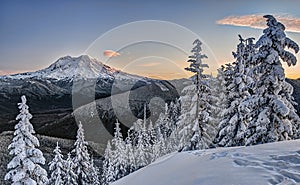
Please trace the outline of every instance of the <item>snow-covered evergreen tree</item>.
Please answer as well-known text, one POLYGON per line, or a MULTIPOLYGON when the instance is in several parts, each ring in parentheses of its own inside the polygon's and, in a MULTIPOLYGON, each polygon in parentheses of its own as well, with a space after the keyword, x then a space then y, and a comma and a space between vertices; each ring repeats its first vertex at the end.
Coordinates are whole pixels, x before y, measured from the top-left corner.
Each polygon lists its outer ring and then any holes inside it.
POLYGON ((169 111, 168 106, 165 106, 165 111, 159 115, 158 119, 156 121, 155 125, 157 128, 158 126, 161 133, 162 134, 164 139, 168 137, 170 133, 171 130, 170 125, 170 119, 168 113, 169 111))
POLYGON ((156 140, 156 133, 154 128, 153 125, 152 121, 150 119, 149 124, 147 130, 147 136, 148 144, 149 144, 147 149, 149 160, 148 159, 149 163, 150 163, 154 161, 155 156, 153 148, 155 140, 156 140))
POLYGON ((127 170, 128 174, 134 172, 137 168, 136 162, 134 149, 132 141, 130 137, 128 136, 125 141, 126 152, 127 156, 128 163, 127 170))
POLYGON ((90 165, 91 170, 90 170, 91 172, 90 173, 91 181, 93 185, 100 185, 100 181, 101 179, 99 177, 99 172, 98 168, 96 168, 94 164, 94 160, 93 155, 90 160, 91 167, 90 165))
POLYGON ((145 128, 143 124, 144 123, 140 121, 136 123, 139 129, 138 131, 137 129, 137 144, 135 148, 136 164, 137 168, 140 168, 146 166, 148 163, 148 153, 147 147, 149 147, 149 145, 147 145, 147 141, 145 139, 146 132, 145 128))
POLYGON ((177 140, 176 134, 172 132, 172 128, 176 125, 175 120, 170 124, 169 119, 176 120, 178 113, 178 105, 173 104, 171 109, 166 106, 165 113, 162 113, 157 121, 154 127, 151 121, 148 123, 146 117, 146 106, 144 106, 144 119, 138 119, 128 131, 128 135, 124 142, 121 132, 120 125, 117 121, 115 129, 114 137, 112 140, 112 145, 108 142, 104 157, 103 167, 102 184, 108 184, 126 175, 135 171, 140 168, 145 166, 152 162, 159 157, 166 154, 177 150, 178 146, 174 144, 177 140), (165 129, 162 131, 161 129, 165 129))
POLYGON ((161 125, 161 129, 163 130, 164 135, 166 138, 170 137, 171 133, 177 128, 177 123, 179 119, 180 113, 180 102, 177 98, 173 103, 173 101, 168 105, 166 102, 165 107, 165 113, 164 113, 162 118, 164 123, 161 125))
POLYGON ((106 185, 116 180, 114 170, 115 170, 113 165, 112 161, 114 158, 114 152, 111 147, 110 141, 109 140, 104 154, 103 168, 102 172, 102 176, 101 181, 103 185, 106 185))
POLYGON ((153 161, 162 156, 166 154, 167 154, 167 150, 166 141, 164 137, 160 128, 161 128, 158 124, 156 127, 156 139, 154 141, 152 149, 153 147, 153 161))
MULTIPOLYGON (((231 146, 244 145, 244 135, 247 125, 244 113, 240 111, 239 107, 242 101, 250 96, 248 89, 253 80, 248 74, 251 69, 249 69, 252 64, 250 62, 251 58, 254 53, 249 53, 251 48, 247 45, 246 41, 239 34, 240 42, 237 47, 237 51, 232 54, 237 61, 233 62, 232 80, 228 83, 225 82, 227 92, 227 98, 230 103, 222 112, 222 118, 219 124, 219 131, 215 140, 218 146, 231 146)), ((249 42, 250 44, 253 42, 249 42)), ((252 39, 249 40, 252 41, 252 39)))
POLYGON ((190 51, 194 54, 188 57, 191 59, 186 62, 190 62, 190 67, 186 68, 185 69, 196 74, 192 77, 194 84, 186 87, 182 90, 184 95, 180 97, 181 107, 181 115, 178 122, 177 126, 179 130, 178 132, 180 139, 179 145, 181 145, 183 150, 191 150, 207 148, 211 144, 213 136, 207 133, 215 133, 215 129, 212 123, 214 117, 213 113, 215 108, 212 101, 213 100, 212 95, 213 96, 212 90, 210 82, 211 80, 209 76, 203 74, 204 68, 209 66, 203 63, 202 59, 207 58, 206 55, 201 54, 202 49, 201 48, 202 42, 197 39, 192 43, 196 46, 190 51))
POLYGON ((49 169, 51 173, 49 181, 49 184, 54 185, 63 185, 64 183, 63 177, 66 175, 65 171, 65 167, 64 165, 65 161, 63 160, 63 156, 61 153, 60 147, 59 146, 57 142, 57 145, 53 152, 54 153, 54 157, 52 161, 49 164, 49 169))
POLYGON ((77 182, 77 176, 74 171, 74 164, 70 153, 68 153, 67 158, 64 163, 64 167, 65 175, 63 178, 63 185, 75 185, 79 184, 77 182))
POLYGON ((114 149, 115 153, 114 152, 114 157, 112 161, 113 165, 115 169, 114 171, 115 173, 115 178, 116 180, 128 174, 127 170, 128 164, 128 155, 127 157, 125 142, 123 141, 123 137, 121 133, 120 122, 119 124, 118 119, 115 124, 115 128, 114 137, 112 140, 112 145, 114 149))
POLYGON ((195 103, 197 100, 196 90, 196 86, 194 84, 188 86, 184 88, 182 92, 184 94, 180 97, 181 107, 181 115, 179 116, 179 120, 177 124, 177 130, 178 134, 179 146, 181 149, 185 147, 190 140, 192 136, 192 132, 193 124, 191 124, 195 121, 196 117, 196 108, 197 104, 195 103))
POLYGON ((151 161, 153 157, 152 156, 153 151, 152 150, 152 139, 154 139, 152 134, 153 132, 153 125, 150 119, 149 124, 147 127, 148 122, 147 124, 146 105, 145 103, 144 110, 144 116, 142 130, 142 139, 143 143, 142 143, 144 146, 146 159, 146 163, 149 164, 151 161))
POLYGON ((220 108, 219 109, 217 112, 216 117, 219 121, 223 118, 223 110, 227 108, 228 106, 228 92, 227 87, 229 83, 227 80, 226 71, 226 69, 224 65, 223 65, 216 71, 218 71, 217 78, 216 76, 216 81, 214 89, 215 94, 217 94, 217 97, 218 99, 216 103, 216 107, 220 108))
POLYGON ((202 42, 198 39, 196 39, 193 43, 193 45, 195 45, 191 51, 194 54, 189 56, 190 60, 186 61, 190 63, 190 66, 184 69, 186 70, 195 73, 195 83, 197 87, 197 90, 200 91, 201 87, 201 82, 203 71, 204 71, 203 68, 206 67, 208 68, 208 65, 203 63, 202 60, 203 59, 207 58, 207 56, 201 53, 202 51, 202 46, 201 48, 202 42))
POLYGON ((11 180, 12 184, 37 185, 42 185, 48 183, 47 172, 40 165, 45 165, 45 159, 42 152, 36 148, 40 146, 38 139, 33 135, 35 132, 33 127, 29 120, 33 117, 29 112, 28 108, 29 108, 26 104, 27 101, 25 96, 21 97, 22 102, 17 104, 20 110, 20 114, 16 118, 16 120, 19 120, 15 127, 14 137, 12 142, 7 149, 10 149, 10 155, 14 155, 13 159, 9 162, 7 166, 10 171, 5 175, 5 180, 11 180))
POLYGON ((99 180, 97 172, 97 170, 95 170, 94 164, 91 163, 90 155, 89 155, 87 147, 88 145, 89 144, 85 141, 84 132, 81 122, 80 124, 79 122, 78 127, 77 135, 76 137, 77 139, 75 143, 75 147, 72 152, 76 155, 75 156, 73 160, 74 162, 74 169, 75 173, 78 177, 78 184, 81 185, 92 185, 99 184, 99 180))
POLYGON ((267 19, 267 28, 262 32, 264 33, 256 43, 256 47, 260 50, 255 55, 253 60, 256 61, 257 65, 253 70, 253 74, 257 76, 257 80, 253 87, 253 95, 241 104, 241 109, 247 113, 247 120, 249 123, 245 132, 246 136, 246 145, 250 145, 291 139, 299 137, 299 130, 300 120, 293 105, 294 103, 292 95, 293 90, 292 86, 285 81, 285 76, 281 61, 286 62, 288 66, 295 65, 297 61, 295 56, 290 52, 285 50, 285 48, 291 48, 297 53, 299 50, 299 46, 285 35, 285 28, 283 24, 279 22, 271 15, 266 15, 263 17, 267 19))

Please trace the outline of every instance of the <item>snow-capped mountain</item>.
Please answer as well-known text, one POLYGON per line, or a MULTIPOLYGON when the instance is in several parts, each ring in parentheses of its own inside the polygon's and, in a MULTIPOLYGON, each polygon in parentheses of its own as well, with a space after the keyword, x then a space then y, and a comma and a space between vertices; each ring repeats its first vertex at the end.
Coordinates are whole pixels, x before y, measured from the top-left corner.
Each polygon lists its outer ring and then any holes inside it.
MULTIPOLYGON (((26 95, 31 111, 34 115, 33 122, 37 132, 44 134, 58 137, 71 138, 75 135, 77 130, 75 120, 72 114, 75 108, 83 107, 88 108, 92 100, 97 99, 97 105, 107 104, 107 108, 98 108, 99 117, 103 118, 102 123, 109 124, 116 119, 114 112, 111 106, 111 95, 128 93, 130 98, 130 109, 134 114, 138 115, 144 101, 149 101, 154 97, 159 97, 167 102, 175 99, 181 91, 182 81, 167 81, 155 80, 134 75, 129 74, 112 68, 89 56, 83 55, 84 56, 74 57, 68 56, 62 57, 48 67, 37 71, 5 76, 0 76, 0 132, 7 130, 13 130, 14 122, 17 111, 16 105, 19 101, 20 95, 26 95), (81 101, 76 105, 71 101, 74 95, 79 96, 81 101), (78 84, 74 90, 74 81, 78 84)), ((299 98, 299 81, 291 80, 295 90, 293 96, 299 98)), ((87 109, 83 108, 76 112, 87 109)), ((298 104, 300 100, 296 98, 298 104)), ((81 111, 84 117, 84 111, 81 111)), ((298 106, 298 113, 300 111, 298 106)))
MULTIPOLYGON (((178 93, 173 85, 165 81, 151 79, 126 73, 112 68, 91 57, 86 55, 76 57, 66 56, 60 58, 48 67, 37 71, 4 76, 0 76, 0 132, 13 129, 15 115, 17 111, 16 106, 21 95, 25 95, 28 99, 28 103, 34 116, 33 122, 37 132, 47 135, 53 135, 51 130, 59 129, 54 136, 65 137, 69 138, 75 134, 77 129, 75 121, 72 113, 74 109, 88 104, 96 99, 98 100, 108 98, 112 95, 128 92, 133 99, 137 98, 141 95, 147 94, 147 97, 160 97, 166 101, 169 101, 178 97, 178 93), (63 132, 61 126, 73 131, 63 132), (74 103, 74 97, 80 100, 74 103), (148 88, 140 88, 145 86, 148 88)), ((104 123, 108 122, 108 118, 115 119, 112 110, 99 110, 100 117, 105 113, 106 117, 104 123)), ((137 111, 138 109, 136 104, 132 104, 132 110, 137 111)), ((139 104, 144 104, 141 100, 139 104)), ((142 99, 146 101, 144 96, 142 99)))
POLYGON ((37 78, 46 79, 61 80, 65 79, 72 80, 76 78, 78 79, 101 78, 111 78, 114 72, 115 74, 118 70, 112 68, 102 63, 96 59, 91 57, 87 55, 82 55, 78 57, 74 57, 68 56, 62 57, 48 67, 44 69, 33 72, 29 72, 11 75, 5 76, 7 78, 16 79, 37 78))

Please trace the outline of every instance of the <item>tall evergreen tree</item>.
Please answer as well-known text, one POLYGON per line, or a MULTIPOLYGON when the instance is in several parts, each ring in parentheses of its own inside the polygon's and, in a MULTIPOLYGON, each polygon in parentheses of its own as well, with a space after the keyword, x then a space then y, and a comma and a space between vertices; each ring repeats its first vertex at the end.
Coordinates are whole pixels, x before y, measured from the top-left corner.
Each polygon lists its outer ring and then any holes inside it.
POLYGON ((167 150, 166 141, 164 137, 160 128, 162 128, 158 125, 156 125, 156 139, 154 141, 152 149, 153 147, 153 161, 162 156, 166 154, 167 154, 167 150))
POLYGON ((297 53, 299 50, 299 46, 285 35, 285 26, 270 15, 266 15, 263 17, 267 19, 267 28, 262 32, 264 33, 256 43, 255 46, 259 49, 253 60, 258 64, 253 70, 253 74, 257 76, 258 81, 256 81, 253 90, 253 95, 242 104, 241 108, 246 112, 249 123, 245 132, 246 136, 246 145, 250 145, 291 139, 299 137, 299 130, 300 120, 293 105, 294 103, 292 95, 293 90, 292 86, 285 81, 285 76, 281 61, 286 62, 288 66, 295 65, 297 61, 295 56, 290 52, 285 50, 286 47, 292 49, 297 53))
POLYGON ((247 125, 246 119, 244 118, 244 114, 239 107, 242 101, 251 96, 250 95, 248 88, 250 84, 253 80, 251 78, 248 74, 251 69, 248 69, 251 67, 250 58, 253 54, 247 52, 250 52, 250 47, 247 47, 246 41, 239 34, 240 42, 237 47, 237 51, 232 53, 236 60, 233 64, 232 80, 228 83, 226 85, 228 93, 227 94, 227 98, 230 103, 222 112, 223 117, 222 118, 219 125, 219 131, 215 140, 218 146, 231 146, 244 145, 244 135, 247 125))
POLYGON ((54 153, 54 157, 53 159, 49 164, 49 169, 51 173, 49 181, 49 184, 54 185, 62 185, 64 181, 63 182, 63 178, 66 174, 65 173, 65 168, 64 163, 65 163, 63 159, 63 154, 62 156, 60 148, 57 142, 57 145, 53 152, 54 153))
POLYGON ((33 135, 35 132, 33 127, 29 120, 33 117, 29 112, 29 108, 26 104, 27 101, 25 96, 21 97, 22 102, 17 104, 20 110, 20 114, 16 118, 16 120, 19 120, 15 127, 14 137, 11 144, 7 147, 10 149, 10 155, 14 155, 13 159, 9 162, 7 166, 10 170, 5 176, 4 180, 11 180, 12 184, 37 185, 42 185, 48 183, 47 172, 40 165, 45 165, 45 159, 42 152, 36 148, 40 146, 38 139, 33 135))
POLYGON ((115 178, 116 180, 128 174, 127 170, 128 162, 128 158, 127 158, 125 142, 123 141, 123 137, 121 131, 120 124, 117 119, 115 124, 115 128, 114 137, 112 140, 112 145, 115 151, 113 160, 112 161, 113 165, 115 169, 114 171, 115 173, 115 178))
POLYGON ((109 140, 104 154, 103 168, 102 172, 102 176, 101 181, 103 185, 106 185, 116 180, 114 170, 115 170, 113 164, 112 160, 114 159, 114 152, 111 147, 110 141, 109 140))
POLYGON ((127 156, 128 161, 127 172, 128 174, 134 172, 137 168, 135 155, 134 148, 131 138, 128 136, 125 141, 126 153, 128 157, 127 156))
POLYGON ((193 44, 195 45, 191 51, 194 55, 189 56, 190 60, 186 61, 190 63, 190 67, 186 68, 185 69, 196 74, 192 77, 194 84, 184 88, 183 92, 185 95, 180 98, 181 104, 181 115, 178 122, 178 128, 180 131, 178 132, 181 138, 180 141, 180 145, 183 145, 182 150, 191 150, 207 148, 211 142, 211 136, 207 133, 214 133, 214 129, 211 124, 211 122, 213 119, 212 112, 214 107, 211 103, 212 97, 212 90, 209 83, 210 81, 209 76, 203 74, 204 68, 209 66, 203 63, 203 59, 208 57, 200 52, 202 51, 201 46, 202 44, 200 40, 196 39, 193 44))
POLYGON ((84 185, 99 184, 99 179, 94 166, 91 162, 90 156, 87 148, 88 144, 85 140, 84 135, 84 131, 81 123, 79 123, 78 126, 77 136, 76 137, 77 139, 75 143, 75 147, 72 152, 76 154, 73 160, 74 162, 74 169, 75 173, 78 177, 78 184, 80 185, 84 185))
POLYGON ((140 168, 146 166, 148 164, 148 160, 150 160, 146 157, 148 157, 147 149, 148 145, 147 146, 147 141, 145 141, 145 127, 143 126, 144 122, 140 122, 142 121, 138 122, 137 123, 138 128, 140 128, 141 129, 137 130, 137 143, 135 151, 136 161, 137 168, 140 168))
POLYGON ((179 99, 181 103, 181 115, 179 116, 179 120, 177 124, 177 129, 179 144, 180 149, 186 150, 190 147, 186 145, 189 143, 193 133, 192 132, 193 124, 191 123, 195 122, 196 118, 196 108, 197 104, 196 103, 197 99, 196 90, 196 86, 194 85, 190 85, 186 87, 185 87, 182 92, 183 94, 179 99))
POLYGON ((216 118, 221 121, 221 120, 223 117, 223 110, 227 108, 228 106, 228 92, 227 88, 228 84, 226 73, 226 68, 223 64, 220 69, 219 67, 218 71, 217 69, 218 73, 216 78, 215 91, 213 92, 218 93, 217 98, 218 96, 218 100, 216 103, 216 107, 220 108, 219 109, 216 115, 216 118))

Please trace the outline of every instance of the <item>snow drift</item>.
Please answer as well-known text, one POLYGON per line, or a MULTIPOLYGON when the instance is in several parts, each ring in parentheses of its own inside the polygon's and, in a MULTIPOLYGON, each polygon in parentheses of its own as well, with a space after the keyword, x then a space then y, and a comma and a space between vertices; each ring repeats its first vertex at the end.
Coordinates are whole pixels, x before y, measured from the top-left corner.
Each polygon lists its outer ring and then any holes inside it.
POLYGON ((257 185, 276 184, 293 185, 300 184, 300 140, 287 141, 246 147, 240 147, 220 148, 170 154, 159 159, 153 163, 111 184, 114 185, 174 185, 257 185))

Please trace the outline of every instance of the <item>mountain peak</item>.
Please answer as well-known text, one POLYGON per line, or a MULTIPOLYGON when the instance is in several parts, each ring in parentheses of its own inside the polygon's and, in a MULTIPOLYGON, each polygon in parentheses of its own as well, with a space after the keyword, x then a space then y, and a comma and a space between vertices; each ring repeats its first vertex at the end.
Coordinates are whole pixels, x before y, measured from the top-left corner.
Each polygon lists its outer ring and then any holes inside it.
POLYGON ((105 65, 96 59, 91 57, 87 55, 82 55, 77 57, 67 56, 61 57, 47 68, 34 72, 29 72, 5 76, 8 78, 45 78, 57 80, 65 79, 70 80, 74 80, 74 78, 81 79, 97 78, 99 77, 106 78, 110 78, 116 70, 105 65))

